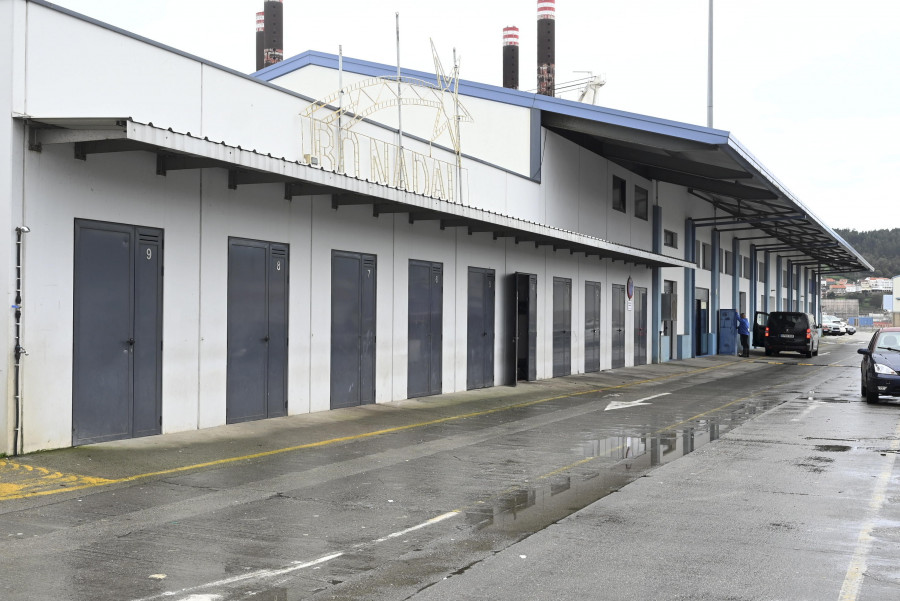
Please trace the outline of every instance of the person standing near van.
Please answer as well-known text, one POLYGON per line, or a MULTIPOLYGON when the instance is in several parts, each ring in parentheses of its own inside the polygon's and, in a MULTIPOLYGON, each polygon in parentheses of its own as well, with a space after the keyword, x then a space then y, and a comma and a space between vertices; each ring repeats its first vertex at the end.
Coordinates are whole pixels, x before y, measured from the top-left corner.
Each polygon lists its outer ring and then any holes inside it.
POLYGON ((750 330, 749 329, 749 321, 747 318, 745 313, 741 313, 738 322, 738 331, 740 338, 742 348, 741 357, 749 357, 750 348, 749 343, 750 330))

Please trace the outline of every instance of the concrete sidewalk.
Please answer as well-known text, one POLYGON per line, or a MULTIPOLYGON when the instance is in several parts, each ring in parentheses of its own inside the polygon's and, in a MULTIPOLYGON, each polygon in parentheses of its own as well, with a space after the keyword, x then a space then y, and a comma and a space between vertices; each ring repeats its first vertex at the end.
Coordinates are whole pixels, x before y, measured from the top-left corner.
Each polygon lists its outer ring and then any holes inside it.
POLYGON ((502 386, 394 402, 233 424, 197 430, 80 446, 0 459, 0 501, 46 495, 56 495, 102 486, 113 486, 151 478, 190 472, 292 451, 346 442, 513 408, 553 398, 573 397, 616 389, 625 389, 725 368, 742 361, 732 356, 709 356, 702 358, 618 369, 520 384, 516 387, 502 386))
POLYGON ((808 600, 900 600, 900 467, 896 462, 900 441, 900 409, 895 402, 868 406, 858 396, 858 371, 849 370, 835 381, 744 424, 721 439, 653 472, 565 519, 412 597, 417 601, 601 599, 808 600))

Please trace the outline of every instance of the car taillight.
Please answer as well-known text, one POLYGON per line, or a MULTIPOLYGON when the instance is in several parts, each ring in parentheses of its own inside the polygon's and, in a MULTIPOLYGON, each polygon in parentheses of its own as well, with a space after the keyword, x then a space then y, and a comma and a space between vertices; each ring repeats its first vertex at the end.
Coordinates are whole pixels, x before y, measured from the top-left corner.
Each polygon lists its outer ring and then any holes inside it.
POLYGON ((769 327, 767 326, 766 325, 765 332, 764 336, 767 337, 769 336, 769 327))
POLYGON ((806 333, 806 337, 807 339, 811 339, 811 329, 807 328, 806 333))

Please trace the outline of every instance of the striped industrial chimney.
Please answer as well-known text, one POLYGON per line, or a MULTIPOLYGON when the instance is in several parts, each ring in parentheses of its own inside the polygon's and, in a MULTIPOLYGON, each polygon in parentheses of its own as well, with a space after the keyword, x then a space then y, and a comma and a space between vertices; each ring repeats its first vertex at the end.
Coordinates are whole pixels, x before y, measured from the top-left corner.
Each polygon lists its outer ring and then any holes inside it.
POLYGON ((555 0, 538 0, 537 43, 538 80, 537 93, 554 97, 555 91, 555 0))
POLYGON ((256 15, 256 71, 260 70, 265 66, 264 59, 264 12, 258 12, 256 15))
POLYGON ((503 88, 519 89, 519 27, 511 26, 503 28, 503 88))
POLYGON ((266 0, 264 3, 264 66, 268 66, 283 61, 283 4, 282 0, 266 0))

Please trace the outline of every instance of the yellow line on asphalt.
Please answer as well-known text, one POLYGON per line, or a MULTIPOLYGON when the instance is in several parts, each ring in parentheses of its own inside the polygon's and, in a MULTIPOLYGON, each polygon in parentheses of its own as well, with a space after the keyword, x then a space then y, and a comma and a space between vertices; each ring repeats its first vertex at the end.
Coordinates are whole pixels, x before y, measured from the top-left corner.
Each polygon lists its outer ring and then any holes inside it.
POLYGON ((869 504, 869 515, 858 536, 856 547, 848 568, 840 593, 839 601, 856 601, 867 569, 867 561, 873 539, 872 533, 874 529, 877 515, 886 500, 887 489, 891 479, 898 451, 900 451, 900 425, 898 425, 885 465, 876 481, 869 504))
MULTIPOLYGON (((184 472, 266 457, 296 451, 316 448, 344 442, 354 441, 464 419, 479 417, 509 410, 532 406, 551 401, 614 390, 686 376, 731 366, 742 362, 730 361, 722 364, 680 373, 600 388, 549 397, 521 403, 379 430, 355 435, 335 438, 246 455, 221 459, 114 479, 96 478, 85 476, 58 474, 56 482, 49 483, 60 487, 34 491, 35 487, 49 485, 41 477, 31 482, 26 479, 18 484, 0 485, 0 502, 70 492, 103 486, 127 483, 148 478, 176 474, 184 472), (64 478, 68 478, 68 482, 59 482, 64 478)), ((32 469, 31 466, 0 460, 0 476, 4 476, 4 469, 25 470, 32 469)), ((40 470, 45 468, 32 468, 40 470)))

